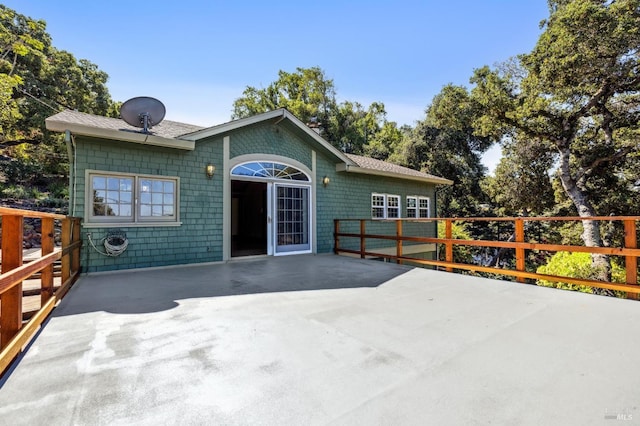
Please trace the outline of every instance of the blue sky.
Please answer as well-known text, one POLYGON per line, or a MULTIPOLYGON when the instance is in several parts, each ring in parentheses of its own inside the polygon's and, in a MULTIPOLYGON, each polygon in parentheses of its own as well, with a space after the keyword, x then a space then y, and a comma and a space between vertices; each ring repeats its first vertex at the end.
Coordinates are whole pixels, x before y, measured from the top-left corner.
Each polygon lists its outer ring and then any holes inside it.
MULTIPOLYGON (((121 101, 137 96, 151 96, 160 99, 167 107, 167 119, 208 126, 230 120, 233 100, 240 96, 246 86, 264 87, 276 79, 279 70, 293 72, 298 67, 320 66, 334 82, 340 100, 358 101, 365 106, 375 101, 384 102, 390 120, 411 125, 424 118, 424 110, 446 83, 467 85, 474 68, 497 63, 532 49, 540 33, 539 22, 547 16, 547 0, 349 1, 203 1, 189 0, 167 2, 111 0, 107 2, 96 1, 6 0, 3 4, 33 18, 45 20, 54 46, 94 62, 110 76, 108 86, 114 99, 121 101)), ((485 162, 492 170, 500 151, 495 149, 485 157, 485 162)))

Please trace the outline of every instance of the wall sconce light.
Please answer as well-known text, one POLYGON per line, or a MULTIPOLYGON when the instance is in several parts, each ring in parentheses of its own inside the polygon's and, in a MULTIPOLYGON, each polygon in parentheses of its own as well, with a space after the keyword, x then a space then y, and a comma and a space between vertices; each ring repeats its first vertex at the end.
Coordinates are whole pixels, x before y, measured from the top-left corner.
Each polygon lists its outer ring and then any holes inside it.
POLYGON ((328 186, 330 182, 330 178, 327 176, 325 176, 322 180, 322 182, 325 188, 326 187, 328 186))
POLYGON ((206 165, 205 169, 206 175, 208 178, 212 178, 214 175, 216 167, 212 164, 210 163, 206 165))

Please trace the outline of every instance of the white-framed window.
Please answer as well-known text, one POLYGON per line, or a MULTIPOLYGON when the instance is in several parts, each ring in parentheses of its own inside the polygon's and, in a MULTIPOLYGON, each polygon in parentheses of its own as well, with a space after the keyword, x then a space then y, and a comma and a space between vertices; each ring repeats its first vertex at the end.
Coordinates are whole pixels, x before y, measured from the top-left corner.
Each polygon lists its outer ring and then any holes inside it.
POLYGON ((418 197, 418 217, 421 218, 429 218, 430 216, 430 199, 427 197, 418 197))
POLYGON ((87 187, 85 223, 90 224, 131 224, 135 226, 143 226, 179 224, 179 177, 173 177, 130 174, 87 170, 86 175, 86 181, 87 187))
POLYGON ((406 199, 406 214, 407 218, 417 218, 417 196, 407 196, 406 199))
POLYGON ((371 203, 372 219, 393 219, 401 217, 400 196, 399 195, 372 193, 371 203))
POLYGON ((430 218, 430 200, 428 197, 414 196, 406 196, 406 212, 407 218, 430 218))
POLYGON ((389 219, 396 218, 400 218, 400 196, 396 195, 387 195, 387 218, 389 219))
POLYGON ((377 194, 373 193, 372 196, 372 219, 384 219, 386 214, 386 196, 383 194, 377 194))

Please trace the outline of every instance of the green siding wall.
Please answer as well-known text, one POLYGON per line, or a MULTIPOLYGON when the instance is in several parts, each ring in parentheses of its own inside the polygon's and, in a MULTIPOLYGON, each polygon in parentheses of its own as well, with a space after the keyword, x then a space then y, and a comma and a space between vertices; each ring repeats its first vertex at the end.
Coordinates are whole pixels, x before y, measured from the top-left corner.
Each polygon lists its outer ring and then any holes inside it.
MULTIPOLYGON (((84 178, 86 169, 163 176, 178 176, 180 180, 180 201, 179 206, 181 226, 129 227, 125 224, 104 228, 83 227, 82 232, 84 243, 82 259, 83 270, 89 272, 217 261, 222 261, 223 207, 223 137, 197 141, 195 151, 187 151, 81 137, 76 138, 76 168, 75 215, 84 217, 85 189, 84 178), (93 240, 99 242, 111 228, 126 231, 130 246, 121 256, 113 258, 101 255, 88 245, 87 233, 91 233, 93 240), (212 180, 205 177, 204 168, 209 161, 217 167, 212 180)), ((297 133, 280 125, 258 124, 230 132, 230 158, 248 154, 266 154, 292 158, 312 169, 312 151, 316 150, 316 213, 317 228, 315 232, 318 253, 330 253, 333 249, 333 219, 338 218, 371 218, 371 192, 401 195, 402 217, 406 216, 406 195, 425 195, 431 198, 431 216, 435 215, 434 185, 419 182, 335 171, 337 160, 312 141, 302 140, 297 133), (323 176, 328 176, 332 181, 326 188, 321 183, 323 176)), ((423 224, 405 224, 405 233, 419 233, 423 235, 435 235, 435 223, 423 224)), ((395 223, 381 222, 369 224, 368 231, 391 234, 395 233, 395 223)), ((367 242, 368 247, 390 246, 387 241, 367 242)), ((357 246, 357 241, 345 242, 343 246, 357 246)))
POLYGON ((84 244, 82 262, 84 270, 89 272, 214 261, 221 261, 222 255, 222 139, 199 142, 195 151, 187 151, 111 141, 76 137, 76 190, 75 215, 84 217, 85 189, 84 178, 86 169, 165 176, 180 176, 180 217, 182 227, 129 227, 125 224, 116 224, 109 228, 93 228, 83 227, 82 234, 84 244), (129 242, 127 250, 119 257, 108 257, 101 255, 91 248, 87 240, 87 233, 91 233, 93 239, 97 244, 109 229, 119 229, 126 232, 129 242), (211 180, 206 177, 204 169, 208 162, 215 164, 218 170, 211 180))
MULTIPOLYGON (((401 211, 402 217, 406 217, 406 195, 417 195, 430 197, 431 216, 435 218, 435 189, 434 185, 413 181, 385 177, 335 171, 335 161, 324 155, 318 155, 317 162, 317 172, 318 180, 325 176, 330 177, 330 184, 326 187, 319 183, 317 191, 317 224, 318 252, 329 252, 333 250, 333 241, 334 219, 356 219, 371 218, 371 193, 386 193, 401 196, 401 211)), ((431 223, 405 223, 403 228, 405 235, 414 235, 435 236, 435 222, 431 223)), ((368 222, 366 231, 386 235, 395 235, 395 221, 381 221, 376 223, 368 222)), ((340 225, 343 232, 359 232, 359 224, 346 222, 340 225)), ((367 247, 382 247, 394 245, 388 241, 378 240, 368 240, 367 247)), ((344 238, 341 242, 343 248, 354 248, 359 247, 359 241, 344 238)))
POLYGON ((312 157, 310 145, 301 140, 282 126, 272 125, 260 125, 249 128, 241 129, 230 134, 230 159, 242 155, 260 153, 265 154, 282 156, 294 159, 302 163, 311 169, 312 157))

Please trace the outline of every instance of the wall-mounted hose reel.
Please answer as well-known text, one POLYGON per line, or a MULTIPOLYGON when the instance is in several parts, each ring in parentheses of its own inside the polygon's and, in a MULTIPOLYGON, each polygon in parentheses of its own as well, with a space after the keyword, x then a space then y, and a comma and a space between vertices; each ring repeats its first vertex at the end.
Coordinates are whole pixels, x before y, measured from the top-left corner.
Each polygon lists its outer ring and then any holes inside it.
POLYGON ((105 256, 116 257, 122 254, 127 249, 129 242, 125 232, 120 230, 109 230, 101 240, 101 243, 104 247, 104 252, 99 249, 93 241, 91 233, 87 234, 90 245, 99 253, 105 256))

